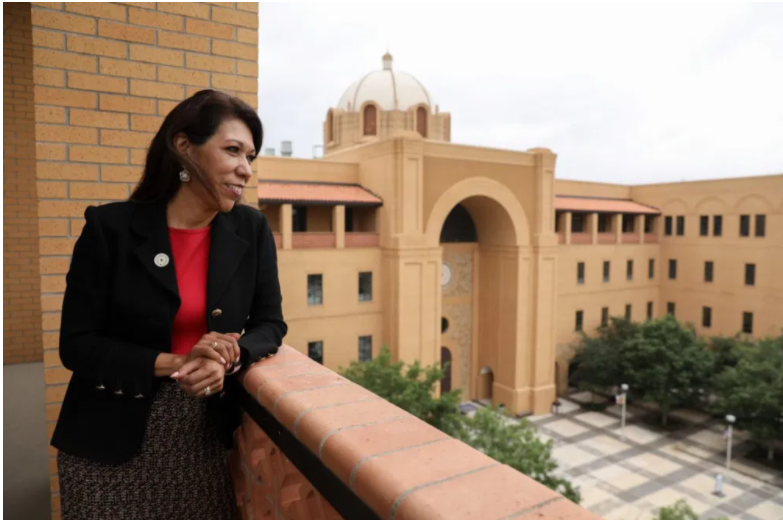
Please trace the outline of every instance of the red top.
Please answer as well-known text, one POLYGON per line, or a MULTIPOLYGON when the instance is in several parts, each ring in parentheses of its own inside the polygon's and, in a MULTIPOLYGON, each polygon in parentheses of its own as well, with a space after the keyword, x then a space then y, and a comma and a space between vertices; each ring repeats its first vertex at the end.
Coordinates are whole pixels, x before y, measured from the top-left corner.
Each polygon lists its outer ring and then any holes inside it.
POLYGON ((171 343, 171 353, 186 356, 207 331, 207 283, 209 256, 211 240, 210 227, 199 229, 179 229, 169 228, 169 234, 176 273, 181 305, 174 319, 171 343))

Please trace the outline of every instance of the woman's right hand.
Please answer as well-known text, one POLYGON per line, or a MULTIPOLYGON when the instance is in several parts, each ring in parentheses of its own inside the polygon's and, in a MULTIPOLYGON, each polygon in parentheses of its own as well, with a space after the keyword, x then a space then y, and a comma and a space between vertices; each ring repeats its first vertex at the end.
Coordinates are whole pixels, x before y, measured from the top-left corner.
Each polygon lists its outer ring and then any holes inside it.
POLYGON ((187 356, 185 361, 186 363, 200 357, 204 357, 219 362, 229 369, 240 359, 240 350, 237 341, 238 334, 224 334, 213 332, 204 335, 187 356))

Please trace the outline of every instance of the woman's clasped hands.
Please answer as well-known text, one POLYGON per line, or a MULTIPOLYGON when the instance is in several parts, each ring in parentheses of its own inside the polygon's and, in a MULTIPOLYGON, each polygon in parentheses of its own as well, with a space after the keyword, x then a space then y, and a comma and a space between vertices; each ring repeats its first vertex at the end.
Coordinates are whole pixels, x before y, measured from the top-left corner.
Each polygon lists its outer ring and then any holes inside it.
POLYGON ((237 341, 241 335, 236 333, 223 334, 212 332, 204 335, 185 358, 181 367, 171 376, 185 392, 194 397, 202 398, 222 391, 226 374, 240 359, 240 349, 237 341))

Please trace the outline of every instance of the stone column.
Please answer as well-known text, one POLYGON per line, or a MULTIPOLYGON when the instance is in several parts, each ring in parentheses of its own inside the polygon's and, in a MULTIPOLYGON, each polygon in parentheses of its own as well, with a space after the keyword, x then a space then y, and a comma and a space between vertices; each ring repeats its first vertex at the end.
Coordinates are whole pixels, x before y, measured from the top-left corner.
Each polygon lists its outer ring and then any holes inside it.
POLYGON ((591 235, 591 244, 597 244, 598 226, 598 213, 590 213, 588 220, 588 224, 591 235))
POLYGON ((562 215, 565 220, 563 228, 565 233, 565 239, 564 241, 566 245, 571 245, 572 221, 572 212, 566 212, 562 215))
POLYGON ((335 234, 336 244, 336 249, 341 249, 345 248, 345 205, 339 205, 334 207, 333 212, 333 230, 335 234))
POLYGON ((622 243, 622 224, 623 214, 619 213, 612 216, 612 220, 614 229, 615 239, 615 243, 622 243))

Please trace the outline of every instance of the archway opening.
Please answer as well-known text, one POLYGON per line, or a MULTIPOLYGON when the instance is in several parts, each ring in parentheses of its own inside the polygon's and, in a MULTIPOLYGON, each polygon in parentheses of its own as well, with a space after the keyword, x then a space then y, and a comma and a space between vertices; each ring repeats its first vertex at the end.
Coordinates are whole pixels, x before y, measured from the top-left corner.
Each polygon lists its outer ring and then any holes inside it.
POLYGON ((365 136, 373 136, 377 135, 377 109, 375 105, 369 104, 364 108, 363 115, 363 132, 365 136))
POLYGON ((416 128, 418 132, 422 137, 427 138, 427 111, 424 107, 420 106, 416 112, 416 128))
POLYGON ((444 373, 444 376, 441 381, 441 394, 447 393, 452 390, 452 358, 451 351, 447 347, 443 346, 441 349, 441 367, 444 373))
POLYGON ((489 367, 482 367, 479 373, 479 378, 478 393, 476 397, 478 401, 485 403, 483 404, 492 405, 493 391, 494 375, 492 369, 489 367))

